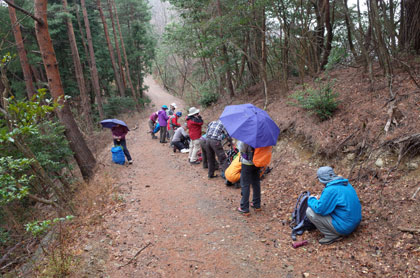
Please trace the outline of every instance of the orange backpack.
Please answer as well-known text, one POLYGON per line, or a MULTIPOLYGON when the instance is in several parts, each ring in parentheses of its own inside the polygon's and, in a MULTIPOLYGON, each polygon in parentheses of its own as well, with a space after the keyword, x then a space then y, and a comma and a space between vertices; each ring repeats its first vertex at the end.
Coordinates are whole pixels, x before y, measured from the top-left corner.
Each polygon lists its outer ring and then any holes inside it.
POLYGON ((271 160, 272 154, 272 146, 266 146, 268 147, 255 148, 253 158, 253 162, 256 167, 264 167, 268 166, 271 160))

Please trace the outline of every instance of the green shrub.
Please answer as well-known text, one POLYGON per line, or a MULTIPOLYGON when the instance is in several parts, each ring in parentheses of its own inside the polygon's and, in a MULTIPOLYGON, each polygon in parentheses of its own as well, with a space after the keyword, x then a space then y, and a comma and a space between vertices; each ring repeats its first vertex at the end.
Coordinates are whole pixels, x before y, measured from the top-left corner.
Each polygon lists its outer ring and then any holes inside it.
POLYGON ((295 106, 300 107, 308 111, 317 115, 321 121, 325 120, 330 118, 337 109, 339 102, 337 98, 340 94, 333 92, 332 86, 335 84, 329 80, 323 84, 319 79, 316 80, 317 86, 315 87, 309 87, 305 84, 303 90, 296 92, 289 97, 293 99, 297 102, 291 102, 290 104, 295 106))
POLYGON ((200 96, 199 100, 199 104, 204 107, 207 107, 211 105, 212 104, 217 102, 219 96, 216 92, 216 89, 213 83, 209 81, 204 83, 199 87, 200 96))
POLYGON ((103 108, 106 118, 113 118, 122 113, 130 111, 134 111, 136 108, 136 104, 134 100, 132 98, 128 97, 112 97, 110 98, 109 98, 107 103, 103 105, 103 108))

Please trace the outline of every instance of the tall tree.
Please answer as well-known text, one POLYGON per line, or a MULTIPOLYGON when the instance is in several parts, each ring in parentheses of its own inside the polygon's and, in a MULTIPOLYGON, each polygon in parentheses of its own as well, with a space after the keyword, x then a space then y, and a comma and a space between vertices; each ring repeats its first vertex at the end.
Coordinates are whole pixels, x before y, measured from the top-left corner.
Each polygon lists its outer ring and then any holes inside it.
POLYGON ((129 85, 130 88, 134 99, 135 99, 136 103, 138 103, 137 98, 137 94, 135 89, 134 88, 133 83, 131 77, 130 69, 129 65, 126 51, 125 46, 124 40, 122 35, 121 28, 119 20, 118 11, 115 2, 115 0, 111 0, 114 11, 115 9, 115 14, 118 30, 119 35, 122 49, 123 54, 125 62, 125 65, 127 73, 127 77, 129 85))
MULTIPOLYGON (((86 89, 86 86, 82 67, 78 50, 72 22, 70 17, 66 15, 65 22, 67 27, 67 31, 71 50, 72 54, 72 58, 74 65, 76 78, 82 102, 82 118, 86 120, 87 126, 89 131, 92 132, 92 119, 90 114, 91 112, 90 99, 86 89)), ((68 13, 67 4, 67 0, 62 0, 62 3, 64 12, 68 13)))
POLYGON ((102 99, 99 81, 99 77, 97 68, 96 63, 95 53, 94 51, 90 25, 86 8, 86 5, 85 0, 80 0, 81 2, 82 11, 86 30, 86 37, 88 45, 89 51, 91 71, 92 83, 96 98, 96 103, 97 101, 99 115, 101 119, 104 119, 104 113, 102 105, 102 99))
POLYGON ((47 1, 43 0, 34 0, 35 31, 48 80, 49 89, 54 99, 63 106, 57 110, 57 114, 60 120, 66 128, 66 136, 69 142, 70 148, 73 150, 75 159, 78 164, 84 179, 89 179, 94 173, 94 168, 96 164, 96 161, 92 153, 88 147, 75 121, 67 102, 64 99, 64 91, 62 85, 55 53, 50 35, 48 30, 47 15, 47 1))
POLYGON ((323 12, 326 30, 327 30, 327 38, 324 49, 323 57, 321 63, 321 69, 323 69, 328 62, 328 58, 330 54, 332 47, 333 34, 333 30, 331 22, 330 11, 330 4, 329 0, 324 0, 322 8, 323 8, 323 12))
POLYGON ((115 80, 119 94, 123 97, 125 96, 125 91, 122 85, 120 75, 116 66, 116 64, 113 47, 110 40, 109 33, 106 20, 103 11, 101 4, 101 0, 97 0, 97 7, 99 11, 104 30, 106 40, 108 48, 112 66, 114 74, 115 80))
MULTIPOLYGON (((122 61, 121 54, 119 46, 118 40, 115 23, 114 19, 114 14, 112 4, 110 0, 107 0, 108 8, 111 21, 114 39, 115 49, 117 54, 119 70, 120 70, 120 73, 122 80, 124 91, 127 86, 126 87, 125 71, 122 65, 122 61)), ((116 17, 118 15, 116 14, 115 14, 116 17)))
POLYGON ((400 34, 399 38, 400 44, 401 49, 410 49, 414 50, 418 53, 420 53, 420 1, 416 0, 401 0, 401 15, 400 34))
MULTIPOLYGON (((36 91, 33 84, 33 80, 31 71, 26 51, 24 45, 20 28, 17 18, 15 8, 10 5, 9 4, 8 8, 14 36, 22 68, 28 98, 32 98, 32 97, 36 91)), ((12 0, 8 0, 13 4, 15 2, 12 0)))

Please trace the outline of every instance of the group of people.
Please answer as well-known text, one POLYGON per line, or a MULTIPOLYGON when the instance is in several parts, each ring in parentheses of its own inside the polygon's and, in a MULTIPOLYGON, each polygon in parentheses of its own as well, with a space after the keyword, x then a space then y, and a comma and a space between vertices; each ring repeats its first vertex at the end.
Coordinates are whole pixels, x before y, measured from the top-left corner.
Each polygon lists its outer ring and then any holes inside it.
MULTIPOLYGON (((182 112, 175 112, 177 105, 173 103, 169 106, 163 105, 160 110, 151 114, 148 123, 152 139, 157 139, 155 126, 159 125, 160 143, 167 143, 168 139, 174 152, 178 150, 183 153, 189 153, 188 160, 191 165, 197 165, 203 162, 203 168, 208 168, 208 179, 217 177, 215 172, 218 168, 226 185, 233 185, 226 179, 225 172, 230 165, 223 145, 224 139, 232 145, 232 139, 221 121, 217 120, 210 122, 204 135, 202 131, 204 122, 200 114, 200 110, 195 107, 190 108, 184 124, 179 123, 182 112), (200 150, 202 159, 198 159, 200 150)), ((361 222, 361 205, 356 192, 348 180, 336 175, 333 169, 328 166, 318 168, 317 178, 325 187, 320 196, 311 196, 308 200, 308 206, 306 213, 308 218, 324 236, 318 243, 323 244, 330 244, 353 232, 361 222)), ((236 145, 239 152, 241 198, 240 205, 237 210, 240 214, 249 215, 251 207, 254 211, 261 211, 261 189, 260 184, 261 168, 254 165, 253 157, 256 149, 243 142, 237 140, 236 145), (252 202, 249 201, 251 188, 253 192, 252 202)), ((115 143, 122 144, 129 163, 133 163, 125 144, 125 134, 117 129, 113 133, 115 143)))

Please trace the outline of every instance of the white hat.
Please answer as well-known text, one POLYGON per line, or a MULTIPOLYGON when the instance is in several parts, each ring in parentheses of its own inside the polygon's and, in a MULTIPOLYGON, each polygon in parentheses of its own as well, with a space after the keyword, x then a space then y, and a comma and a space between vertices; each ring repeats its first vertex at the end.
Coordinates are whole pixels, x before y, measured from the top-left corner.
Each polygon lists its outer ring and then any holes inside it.
POLYGON ((188 116, 191 116, 199 113, 199 109, 195 108, 196 107, 192 107, 189 109, 189 113, 188 116))
POLYGON ((176 103, 172 103, 171 106, 175 108, 177 108, 177 107, 176 103))

